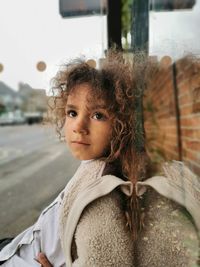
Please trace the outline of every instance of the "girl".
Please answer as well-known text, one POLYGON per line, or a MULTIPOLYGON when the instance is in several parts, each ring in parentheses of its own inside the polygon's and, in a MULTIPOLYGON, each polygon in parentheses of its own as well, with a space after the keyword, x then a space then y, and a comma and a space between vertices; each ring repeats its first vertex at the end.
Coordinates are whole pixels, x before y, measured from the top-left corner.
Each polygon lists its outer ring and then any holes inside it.
POLYGON ((141 71, 145 64, 138 64, 133 70, 133 65, 125 61, 120 53, 110 52, 98 70, 83 60, 75 60, 61 69, 53 80, 54 104, 52 108, 58 132, 64 131, 66 143, 74 156, 82 161, 81 165, 65 189, 55 200, 52 204, 43 211, 35 224, 15 238, 12 242, 0 251, 0 264, 6 267, 15 266, 38 266, 37 259, 45 267, 46 261, 41 260, 41 252, 45 253, 49 261, 54 266, 72 266, 133 266, 133 247, 137 232, 140 226, 139 208, 135 190, 135 183, 142 173, 144 152, 141 148, 139 153, 136 149, 137 145, 136 141, 135 94, 139 94, 141 87, 144 83, 142 79, 143 72, 141 71), (60 217, 60 222, 58 223, 58 212, 60 217), (60 231, 60 239, 57 235, 60 231))
POLYGON ((110 52, 98 70, 81 60, 74 61, 63 67, 53 80, 53 91, 55 95, 53 109, 59 134, 63 127, 66 142, 73 155, 82 161, 81 165, 65 190, 60 215, 60 233, 67 266, 133 266, 134 242, 140 225, 139 208, 134 185, 143 172, 144 151, 136 152, 135 107, 135 96, 142 74, 139 70, 139 64, 137 71, 133 72, 133 67, 130 63, 126 63, 120 53, 110 52))
MULTIPOLYGON (((178 172, 177 163, 171 170, 168 166, 166 173, 170 182, 164 177, 154 177, 142 182, 137 181, 144 179, 145 159, 145 152, 143 146, 143 132, 137 119, 138 99, 146 85, 149 74, 149 66, 142 55, 134 58, 133 62, 125 61, 120 53, 109 51, 98 70, 83 60, 74 61, 62 68, 53 80, 54 103, 52 110, 60 137, 63 129, 66 142, 73 155, 82 161, 80 166, 64 190, 53 204, 43 212, 34 226, 11 243, 12 255, 8 256, 9 249, 3 251, 1 260, 6 260, 4 267, 17 266, 38 266, 38 262, 44 267, 58 266, 77 267, 104 267, 111 266, 116 267, 177 266, 192 266, 195 258, 190 259, 191 253, 185 250, 184 242, 177 243, 177 233, 172 232, 174 225, 181 234, 181 238, 184 237, 184 229, 168 220, 169 214, 174 209, 168 209, 168 203, 161 199, 161 203, 167 203, 162 210, 170 212, 160 213, 160 202, 154 201, 158 196, 147 199, 152 204, 145 230, 136 238, 143 221, 140 215, 140 205, 141 199, 137 196, 144 192, 146 186, 151 186, 166 197, 170 197, 169 192, 174 180, 177 188, 182 188, 182 179, 185 169, 183 168, 178 172), (162 243, 166 244, 164 250, 166 256, 163 261, 162 243), (163 229, 163 222, 167 221, 167 227, 163 229), (59 228, 57 221, 57 213, 59 213, 59 228), (32 255, 36 258, 37 262, 31 260, 32 255), (175 168, 175 179, 173 179, 173 172, 175 168), (166 232, 170 238, 165 237, 166 232), (13 262, 11 257, 14 253, 13 262), (21 242, 31 242, 25 244, 21 242), (7 260, 9 256, 11 260, 7 260)), ((175 200, 181 204, 184 204, 183 194, 172 190, 175 200)), ((193 229, 185 234, 197 243, 198 243, 193 229)), ((199 213, 195 217, 196 222, 200 222, 199 213)), ((187 171, 185 176, 192 176, 187 171)), ((194 184, 199 185, 197 180, 194 184)), ((180 225, 184 224, 182 219, 180 225)))
MULTIPOLYGON (((166 167, 165 173, 170 182, 163 177, 154 177, 144 182, 136 182, 144 178, 145 160, 145 153, 142 143, 143 134, 137 120, 137 101, 145 87, 149 72, 149 66, 141 55, 132 62, 125 62, 121 54, 110 51, 98 70, 83 60, 74 61, 63 67, 53 80, 54 104, 53 109, 57 126, 57 131, 61 134, 63 127, 66 142, 73 155, 82 161, 80 166, 63 193, 60 211, 60 237, 63 251, 65 255, 66 266, 78 267, 135 266, 191 266, 195 261, 197 257, 190 257, 184 246, 184 238, 171 237, 171 228, 165 225, 170 238, 162 236, 163 229, 158 227, 160 215, 158 207, 159 202, 152 203, 153 209, 149 218, 150 222, 144 233, 147 237, 141 234, 139 240, 135 243, 138 231, 141 227, 141 220, 138 195, 145 191, 145 186, 150 186, 160 193, 169 198, 173 198, 165 188, 170 189, 175 200, 183 205, 186 199, 181 199, 182 195, 171 186, 175 180, 181 186, 184 170, 188 176, 187 169, 176 164, 166 167), (163 240, 165 244, 165 253, 169 260, 169 264, 157 253, 163 240), (156 230, 162 237, 157 244, 157 241, 145 242, 149 239, 155 240, 156 230), (155 231, 152 231, 152 224, 156 225, 155 231), (172 179, 174 170, 176 179, 172 179), (178 242, 179 248, 173 247, 178 242), (159 215, 155 220, 153 214, 159 215), (135 255, 137 250, 140 255, 135 255)), ((44 254, 38 254, 38 261, 45 267, 52 266, 44 254)), ((190 236, 198 248, 197 241, 194 229, 190 230, 190 236)), ((168 207, 168 202, 162 199, 161 203, 166 203, 164 210, 173 213, 173 209, 168 207)), ((166 213, 161 215, 167 222, 166 213)), ((175 227, 179 230, 179 225, 174 223, 175 227)), ((152 200, 158 198, 153 195, 152 200)), ((197 222, 199 217, 195 216, 197 222)))

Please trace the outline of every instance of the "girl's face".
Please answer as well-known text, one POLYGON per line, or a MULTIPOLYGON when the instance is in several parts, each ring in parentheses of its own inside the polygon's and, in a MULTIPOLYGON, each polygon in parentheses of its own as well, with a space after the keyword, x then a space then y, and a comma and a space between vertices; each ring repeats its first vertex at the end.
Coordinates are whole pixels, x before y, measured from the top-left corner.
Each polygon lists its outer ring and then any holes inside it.
POLYGON ((65 132, 65 138, 68 145, 73 155, 77 158, 81 160, 85 160, 94 159, 104 156, 109 147, 111 138, 111 117, 108 113, 105 106, 104 101, 100 100, 98 102, 93 99, 91 93, 91 87, 87 84, 83 84, 77 86, 68 97, 66 108, 66 119, 64 128, 65 132))

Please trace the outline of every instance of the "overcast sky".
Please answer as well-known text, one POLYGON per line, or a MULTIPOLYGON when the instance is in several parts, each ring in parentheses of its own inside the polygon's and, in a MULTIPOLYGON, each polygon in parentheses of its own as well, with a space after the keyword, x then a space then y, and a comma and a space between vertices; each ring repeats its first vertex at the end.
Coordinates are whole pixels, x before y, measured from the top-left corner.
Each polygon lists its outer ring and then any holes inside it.
POLYGON ((49 85, 49 80, 54 74, 60 64, 70 58, 84 54, 89 58, 97 58, 101 56, 103 50, 106 46, 106 20, 100 16, 92 16, 88 17, 64 19, 60 16, 58 4, 59 0, 0 0, 0 63, 4 65, 4 70, 0 74, 0 80, 6 83, 14 89, 17 89, 19 81, 30 84, 33 88, 47 88, 49 85), (36 65, 39 60, 45 61, 47 65, 46 72, 37 72, 36 65))

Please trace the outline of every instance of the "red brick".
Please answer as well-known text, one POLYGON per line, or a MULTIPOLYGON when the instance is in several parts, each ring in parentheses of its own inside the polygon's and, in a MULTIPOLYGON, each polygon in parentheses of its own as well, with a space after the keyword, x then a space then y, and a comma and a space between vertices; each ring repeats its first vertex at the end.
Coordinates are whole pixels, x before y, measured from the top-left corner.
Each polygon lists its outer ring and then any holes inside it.
POLYGON ((193 114, 193 109, 192 104, 186 104, 188 105, 181 106, 180 109, 180 115, 183 116, 193 114))
POLYGON ((199 116, 183 117, 180 118, 181 127, 183 128, 184 127, 199 127, 200 129, 200 114, 199 116))
POLYGON ((178 83, 178 87, 179 97, 182 95, 183 95, 189 92, 187 91, 190 91, 190 83, 188 79, 183 80, 181 83, 178 83))
MULTIPOLYGON (((157 149, 162 150, 168 159, 178 159, 177 134, 176 117, 173 85, 172 80, 172 69, 171 66, 168 70, 159 70, 153 79, 150 87, 145 93, 145 98, 144 102, 150 98, 151 100, 154 112, 149 112, 145 111, 145 130, 146 136, 152 150, 156 150, 157 149)), ((200 166, 200 157, 199 153, 200 149, 200 102, 199 98, 200 78, 199 72, 200 68, 194 64, 192 58, 184 58, 177 62, 177 74, 179 104, 180 116, 181 136, 184 158, 196 165, 194 166, 200 166)))
POLYGON ((198 163, 200 163, 200 152, 195 152, 187 149, 183 149, 183 157, 184 157, 198 163))
POLYGON ((197 74, 193 75, 193 77, 191 78, 189 82, 190 84, 190 86, 192 89, 200 86, 200 75, 199 77, 200 73, 197 74))
POLYGON ((186 150, 187 149, 195 151, 200 152, 200 139, 199 141, 195 140, 197 141, 188 140, 184 140, 183 142, 183 146, 186 150))
POLYGON ((197 140, 200 140, 200 129, 194 129, 196 130, 192 129, 181 129, 181 132, 182 138, 186 137, 197 140))
POLYGON ((185 94, 180 96, 178 100, 179 106, 182 106, 189 103, 193 103, 193 99, 191 94, 189 92, 185 93, 185 94))
POLYGON ((196 113, 200 113, 200 87, 195 87, 197 88, 194 88, 192 92, 193 102, 193 112, 196 113))

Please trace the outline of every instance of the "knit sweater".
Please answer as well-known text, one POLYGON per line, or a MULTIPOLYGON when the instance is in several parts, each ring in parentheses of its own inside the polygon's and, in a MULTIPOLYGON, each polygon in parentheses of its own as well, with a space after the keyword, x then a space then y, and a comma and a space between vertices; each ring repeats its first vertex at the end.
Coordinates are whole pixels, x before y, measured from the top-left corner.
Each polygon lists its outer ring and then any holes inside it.
POLYGON ((199 245, 198 234, 191 217, 183 207, 172 201, 160 195, 155 190, 148 190, 144 198, 145 214, 143 230, 141 232, 138 237, 137 246, 135 249, 135 261, 137 267, 198 267, 199 245))
MULTIPOLYGON (((64 195, 60 216, 60 235, 63 251, 65 255, 67 267, 129 267, 188 267, 197 266, 199 247, 198 232, 191 220, 183 208, 178 204, 168 199, 169 197, 183 205, 185 204, 181 200, 184 190, 180 186, 176 188, 180 183, 181 179, 188 178, 195 182, 197 191, 195 193, 195 197, 199 190, 199 180, 195 180, 186 170, 182 168, 179 173, 175 172, 175 179, 176 187, 172 182, 174 171, 168 168, 168 177, 152 177, 144 182, 137 182, 138 196, 142 190, 145 201, 145 210, 144 227, 140 234, 136 243, 133 243, 130 232, 127 226, 122 206, 123 194, 130 196, 132 193, 132 184, 111 175, 102 176, 105 166, 104 162, 95 160, 82 163, 80 167, 72 179, 64 195), (154 188, 144 193, 146 186, 150 186, 154 188), (172 195, 169 189, 171 185, 173 190, 172 195), (182 177, 184 171, 187 177, 182 177), (176 189, 181 188, 181 192, 176 189)), ((194 217, 198 230, 199 228, 199 213, 195 212, 194 217)), ((193 207, 188 206, 192 213, 193 207)), ((185 203, 187 208, 190 201, 185 203)), ((176 170, 178 165, 174 165, 176 170)))
POLYGON ((143 191, 148 188, 148 191, 143 195, 144 201, 144 214, 143 229, 139 235, 135 249, 135 261, 137 267, 195 267, 199 266, 200 254, 199 238, 200 228, 200 178, 195 175, 183 162, 175 161, 163 164, 163 176, 155 176, 137 184, 138 193, 143 191))
POLYGON ((86 162, 83 162, 72 179, 70 186, 64 196, 60 216, 60 232, 61 242, 66 259, 66 263, 67 267, 100 267, 104 266, 127 267, 132 267, 134 258, 133 251, 133 241, 128 227, 126 223, 125 215, 122 208, 122 194, 128 195, 132 195, 132 184, 116 177, 111 175, 101 176, 106 164, 102 161, 94 160, 86 162))

